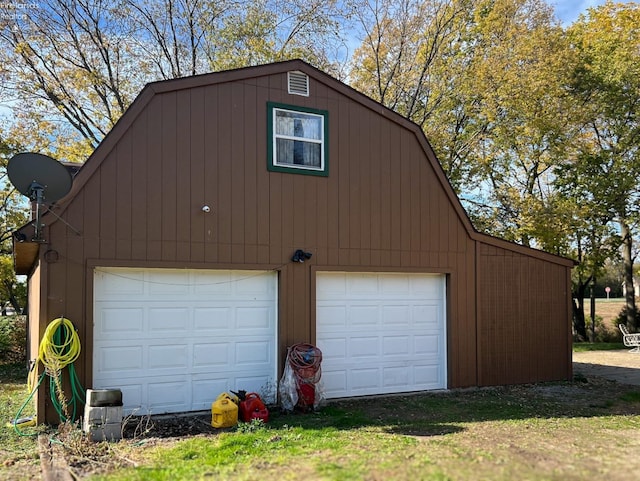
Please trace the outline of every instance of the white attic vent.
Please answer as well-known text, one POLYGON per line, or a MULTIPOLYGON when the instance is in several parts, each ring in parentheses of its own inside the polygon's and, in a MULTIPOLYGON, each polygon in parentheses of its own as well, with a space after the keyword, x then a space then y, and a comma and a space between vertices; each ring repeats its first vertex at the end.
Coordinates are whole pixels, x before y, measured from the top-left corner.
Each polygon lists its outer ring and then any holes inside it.
POLYGON ((288 74, 288 93, 296 95, 309 96, 309 80, 308 76, 304 73, 299 71, 289 71, 288 74))

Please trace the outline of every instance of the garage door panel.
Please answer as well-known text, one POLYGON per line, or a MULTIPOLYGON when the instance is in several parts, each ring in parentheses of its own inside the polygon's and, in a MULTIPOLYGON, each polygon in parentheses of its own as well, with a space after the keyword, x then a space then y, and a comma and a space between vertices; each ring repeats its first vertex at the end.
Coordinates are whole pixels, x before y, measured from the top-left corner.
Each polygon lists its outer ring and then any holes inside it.
POLYGON ((164 379, 156 382, 149 382, 148 387, 148 404, 151 412, 156 413, 178 411, 182 409, 185 404, 190 404, 190 386, 185 380, 169 379, 164 379))
POLYGON ((97 303, 96 308, 100 318, 95 320, 98 327, 95 333, 99 336, 111 336, 119 334, 128 339, 134 332, 142 332, 144 317, 142 308, 115 308, 105 307, 103 303, 97 303))
POLYGON ((332 273, 317 273, 317 310, 316 323, 317 343, 323 354, 323 376, 327 397, 403 392, 446 387, 445 375, 446 369, 444 299, 444 275, 388 273, 332 273))
POLYGON ((194 375, 191 384, 193 410, 199 410, 210 409, 212 404, 211 393, 221 393, 229 390, 229 382, 227 378, 223 377, 211 380, 210 375, 194 375))
POLYGON ((406 296, 406 293, 412 290, 412 284, 410 279, 403 275, 394 275, 390 274, 379 278, 380 290, 385 293, 387 297, 399 297, 406 296))
POLYGON ((347 276, 346 288, 346 292, 356 295, 361 294, 369 294, 377 292, 378 288, 378 277, 374 274, 368 274, 351 275, 347 276))
POLYGON ((352 368, 349 373, 349 378, 351 390, 356 392, 360 391, 360 395, 364 393, 362 391, 366 391, 365 393, 369 393, 372 389, 376 389, 380 384, 380 368, 352 368))
POLYGON ((208 330, 213 331, 218 331, 228 329, 233 326, 232 319, 233 312, 231 308, 225 307, 204 307, 199 308, 194 308, 193 318, 194 320, 194 326, 200 333, 208 330))
POLYGON ((104 345, 94 350, 94 355, 99 361, 100 368, 99 373, 104 373, 124 371, 129 371, 142 369, 144 356, 143 347, 139 345, 128 345, 114 344, 112 345, 104 345))
POLYGON ((379 338, 374 336, 368 337, 351 336, 347 344, 349 356, 355 359, 371 357, 378 357, 380 354, 380 347, 379 338))
POLYGON ((189 327, 190 315, 189 308, 162 307, 160 308, 151 308, 147 309, 147 316, 150 328, 155 331, 172 331, 185 332, 189 327))
POLYGON ((270 385, 275 387, 275 382, 273 378, 266 378, 263 376, 258 376, 252 375, 248 372, 246 376, 237 375, 234 380, 233 385, 228 388, 235 391, 242 390, 249 392, 259 392, 269 388, 270 385))
POLYGON ((103 272, 97 269, 94 276, 95 281, 94 298, 97 301, 105 299, 110 299, 115 296, 121 299, 133 299, 137 298, 144 293, 144 285, 142 281, 144 280, 144 271, 136 269, 127 269, 126 272, 122 271, 118 274, 103 272))
POLYGON ((439 359, 445 354, 441 351, 442 341, 441 335, 437 334, 431 334, 433 335, 415 336, 413 339, 414 351, 417 356, 427 357, 430 356, 439 359))
POLYGON ((160 369, 171 368, 186 369, 188 366, 189 349, 187 345, 183 344, 175 344, 171 345, 156 345, 148 347, 148 369, 160 369))
POLYGON ((230 347, 228 343, 218 342, 216 343, 202 343, 194 344, 193 349, 193 368, 214 368, 224 366, 230 363, 230 347))
POLYGON ((317 317, 316 315, 318 329, 330 330, 336 328, 343 328, 346 326, 347 310, 346 306, 341 305, 341 306, 324 305, 317 307, 317 317))
POLYGON ((276 310, 277 276, 271 272, 241 271, 202 271, 154 269, 139 270, 99 268, 95 275, 96 301, 94 305, 94 388, 122 388, 125 410, 156 413, 189 411, 209 406, 222 391, 244 389, 254 392, 276 378, 276 310), (134 296, 129 295, 131 291, 118 288, 115 279, 131 286, 138 280, 145 288, 134 296))
POLYGON ((382 370, 383 378, 382 385, 386 388, 403 388, 403 387, 414 383, 411 375, 411 369, 406 366, 390 367, 385 368, 382 370))
POLYGON ((322 344, 323 361, 322 366, 326 366, 328 362, 337 362, 347 358, 347 340, 343 337, 338 338, 324 338, 322 344))
POLYGON ((388 304, 377 307, 382 311, 382 321, 385 326, 408 326, 410 323, 410 307, 406 305, 390 305, 388 304))
POLYGON ((425 386, 425 389, 437 389, 441 388, 444 381, 444 379, 442 379, 440 366, 436 364, 424 364, 422 365, 417 365, 413 368, 416 384, 425 386))
POLYGON ((421 326, 420 329, 429 328, 425 325, 431 325, 433 329, 439 329, 440 323, 440 319, 443 317, 440 305, 426 304, 424 305, 412 305, 411 319, 413 324, 421 326))
POLYGON ((410 279, 410 292, 414 295, 418 296, 423 299, 438 301, 439 302, 444 296, 444 283, 434 283, 432 279, 442 277, 433 275, 428 277, 424 276, 415 276, 410 279))
POLYGON ((145 271, 145 275, 147 283, 147 297, 165 299, 169 298, 174 299, 188 295, 190 288, 190 271, 165 271, 161 273, 155 273, 151 271, 145 271))
POLYGON ((404 336, 385 336, 383 339, 383 355, 387 357, 394 356, 398 356, 407 355, 407 353, 411 352, 411 348, 412 342, 410 336, 406 335, 404 336))
POLYGON ((236 329, 245 330, 250 330, 254 332, 261 329, 265 330, 269 330, 273 324, 273 320, 271 318, 271 306, 257 306, 255 307, 248 307, 238 308, 236 311, 236 329))
POLYGON ((271 364, 271 352, 273 348, 272 344, 267 341, 248 341, 246 342, 236 342, 235 347, 235 362, 238 366, 262 364, 271 364))
POLYGON ((363 305, 355 304, 348 305, 348 317, 349 323, 352 327, 363 326, 366 330, 372 324, 377 323, 379 316, 379 307, 374 304, 363 305))
POLYGON ((254 299, 252 298, 263 299, 271 299, 273 292, 272 285, 265 284, 259 276, 248 273, 244 276, 238 276, 238 281, 231 283, 231 287, 234 288, 235 292, 242 293, 245 298, 254 299))
POLYGON ((233 271, 219 271, 214 273, 207 271, 193 271, 192 276, 195 293, 199 295, 205 294, 217 298, 228 297, 232 291, 234 282, 233 271))
POLYGON ((326 398, 333 398, 346 396, 347 390, 347 371, 343 369, 339 370, 327 370, 323 368, 321 377, 325 391, 326 398))

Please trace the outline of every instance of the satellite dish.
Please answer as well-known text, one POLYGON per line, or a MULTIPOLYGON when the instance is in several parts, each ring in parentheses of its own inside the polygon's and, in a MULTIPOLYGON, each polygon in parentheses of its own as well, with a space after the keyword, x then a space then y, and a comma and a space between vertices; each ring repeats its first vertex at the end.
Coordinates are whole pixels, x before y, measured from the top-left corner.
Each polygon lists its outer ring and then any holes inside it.
POLYGON ((52 204, 63 197, 70 191, 72 184, 72 177, 66 168, 56 160, 46 155, 35 153, 20 153, 11 158, 7 166, 7 172, 9 179, 19 192, 36 202, 36 219, 34 240, 42 241, 41 236, 40 209, 43 204, 52 204))
POLYGON ((17 188, 19 192, 33 200, 37 200, 38 192, 42 190, 42 203, 51 204, 62 198, 70 191, 72 183, 71 175, 63 165, 51 157, 36 153, 20 153, 10 159, 7 168, 7 174, 12 184, 17 188))

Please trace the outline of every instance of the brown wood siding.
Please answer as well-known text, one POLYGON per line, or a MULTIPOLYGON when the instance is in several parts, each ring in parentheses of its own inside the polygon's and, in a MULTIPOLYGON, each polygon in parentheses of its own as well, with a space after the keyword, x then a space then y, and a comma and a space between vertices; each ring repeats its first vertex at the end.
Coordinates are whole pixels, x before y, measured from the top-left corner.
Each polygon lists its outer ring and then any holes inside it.
POLYGON ((562 380, 571 378, 571 356, 568 348, 571 338, 571 321, 567 304, 569 300, 567 277, 568 267, 512 252, 490 245, 480 244, 478 279, 478 385, 514 384, 548 380, 562 380))
MULTIPOLYGON (((42 334, 40 321, 43 301, 42 297, 41 272, 42 271, 40 263, 37 263, 28 279, 27 288, 29 293, 27 310, 28 314, 27 348, 28 350, 27 355, 29 360, 37 359, 38 355, 39 345, 42 334)), ((36 393, 34 402, 37 407, 37 411, 41 413, 44 411, 44 397, 41 391, 36 393)))
POLYGON ((44 271, 49 289, 40 319, 43 326, 52 315, 70 315, 77 324, 84 347, 82 378, 85 387, 91 387, 93 304, 93 267, 98 266, 167 267, 222 269, 273 269, 279 271, 278 340, 281 360, 290 344, 315 340, 314 270, 439 272, 447 275, 448 387, 527 381, 536 373, 543 377, 558 377, 556 363, 565 362, 567 326, 555 321, 555 309, 567 299, 566 287, 549 279, 556 276, 566 279, 565 267, 483 245, 481 259, 476 259, 476 241, 440 170, 426 156, 432 155, 419 131, 391 116, 374 103, 355 98, 346 87, 331 88, 312 77, 309 98, 286 93, 286 72, 207 85, 190 79, 191 88, 162 91, 162 84, 143 94, 143 107, 135 103, 125 126, 115 126, 120 137, 108 137, 82 171, 89 172, 61 216, 80 232, 79 236, 59 221, 47 230, 49 249, 59 252, 59 260, 44 271), (329 113, 329 176, 321 177, 266 171, 267 101, 325 110, 329 113), (312 252, 312 259, 302 264, 289 261, 297 248, 312 252), (525 340, 520 337, 522 325, 543 324, 525 340), (538 298, 549 295, 554 308, 539 306, 538 298), (516 298, 506 299, 505 288, 518 285, 516 298), (551 349, 555 353, 542 361, 540 348, 551 349), (476 327, 476 304, 483 322, 476 327), (211 213, 202 212, 203 204, 211 207, 211 213))

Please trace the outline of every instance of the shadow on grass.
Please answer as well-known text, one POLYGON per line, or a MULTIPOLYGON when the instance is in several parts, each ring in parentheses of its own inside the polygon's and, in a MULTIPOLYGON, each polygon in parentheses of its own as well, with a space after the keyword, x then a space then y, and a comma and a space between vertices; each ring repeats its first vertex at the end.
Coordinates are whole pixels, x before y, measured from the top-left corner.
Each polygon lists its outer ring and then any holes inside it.
MULTIPOLYGON (((640 414, 640 388, 599 379, 582 378, 581 382, 544 383, 531 385, 472 389, 332 401, 317 412, 283 414, 272 408, 269 422, 266 428, 275 430, 296 427, 311 431, 338 430, 349 430, 363 428, 376 428, 386 432, 420 437, 437 436, 463 431, 466 423, 554 418, 578 418, 622 414, 629 415, 640 414)), ((202 414, 194 416, 165 416, 153 419, 153 426, 145 436, 164 437, 219 433, 225 431, 212 428, 210 414, 202 414)))

